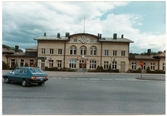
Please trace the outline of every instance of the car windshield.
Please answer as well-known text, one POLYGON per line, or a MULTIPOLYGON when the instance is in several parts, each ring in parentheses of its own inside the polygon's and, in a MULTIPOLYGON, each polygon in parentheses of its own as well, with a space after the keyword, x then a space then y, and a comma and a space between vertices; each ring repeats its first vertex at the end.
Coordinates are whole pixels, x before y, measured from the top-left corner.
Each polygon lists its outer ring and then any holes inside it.
POLYGON ((37 68, 30 68, 30 71, 33 73, 43 73, 43 71, 41 69, 37 68))

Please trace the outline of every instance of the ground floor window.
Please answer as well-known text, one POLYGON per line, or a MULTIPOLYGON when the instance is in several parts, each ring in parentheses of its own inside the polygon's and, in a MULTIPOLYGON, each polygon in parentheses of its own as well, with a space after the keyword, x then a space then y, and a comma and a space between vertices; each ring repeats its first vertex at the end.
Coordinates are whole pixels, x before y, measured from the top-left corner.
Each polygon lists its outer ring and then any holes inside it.
POLYGON ((53 68, 53 60, 49 60, 49 68, 53 68))
POLYGON ((151 70, 155 70, 155 63, 151 63, 151 70))
POLYGON ((165 63, 163 63, 163 65, 162 69, 165 71, 166 70, 165 65, 165 63))
POLYGON ((76 68, 76 60, 70 60, 69 67, 70 68, 76 68))
POLYGON ((62 60, 57 60, 57 66, 58 68, 62 68, 62 60))
POLYGON ((105 70, 109 68, 109 62, 108 61, 104 61, 104 68, 105 70))
POLYGON ((45 60, 41 60, 41 69, 44 70, 45 70, 45 60))
POLYGON ((20 67, 23 67, 24 65, 24 60, 22 59, 21 58, 20 67))
POLYGON ((11 68, 13 68, 17 65, 16 64, 15 61, 16 63, 15 59, 11 59, 11 68))
POLYGON ((92 69, 96 69, 96 61, 94 60, 90 60, 90 64, 89 68, 92 69))
POLYGON ((117 63, 118 62, 114 61, 112 63, 112 69, 115 70, 117 69, 117 63))
POLYGON ((143 63, 142 70, 146 70, 146 63, 143 63))
POLYGON ((136 62, 132 62, 132 70, 136 70, 136 62))
POLYGON ((30 60, 30 66, 34 66, 34 60, 30 60))

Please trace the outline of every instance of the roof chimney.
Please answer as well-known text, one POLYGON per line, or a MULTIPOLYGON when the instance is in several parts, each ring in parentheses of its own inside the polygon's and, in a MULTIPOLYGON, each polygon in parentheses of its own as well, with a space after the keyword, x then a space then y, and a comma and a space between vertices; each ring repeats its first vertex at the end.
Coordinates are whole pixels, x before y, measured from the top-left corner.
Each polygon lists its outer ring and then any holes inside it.
POLYGON ((70 34, 68 33, 70 32, 66 32, 65 36, 68 37, 69 37, 70 34))
POLYGON ((150 54, 151 56, 151 49, 146 50, 149 52, 147 52, 149 56, 150 54))
POLYGON ((57 33, 57 38, 60 38, 60 33, 57 33))
POLYGON ((98 38, 101 39, 102 38, 102 34, 98 33, 98 38))
POLYGON ((117 34, 115 32, 113 35, 113 39, 117 39, 117 34))
POLYGON ((46 36, 46 32, 44 32, 44 36, 46 36))
POLYGON ((124 38, 124 35, 122 33, 121 38, 124 38))

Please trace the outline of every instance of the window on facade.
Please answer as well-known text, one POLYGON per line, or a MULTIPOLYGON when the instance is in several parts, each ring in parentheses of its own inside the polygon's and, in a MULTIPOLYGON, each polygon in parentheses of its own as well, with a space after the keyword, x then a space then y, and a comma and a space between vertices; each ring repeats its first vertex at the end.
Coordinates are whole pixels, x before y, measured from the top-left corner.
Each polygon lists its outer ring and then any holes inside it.
POLYGON ((89 68, 92 69, 96 69, 96 61, 94 60, 90 60, 90 64, 89 68))
POLYGON ((166 66, 164 62, 163 65, 162 69, 165 71, 166 70, 165 66, 166 66))
POLYGON ((109 62, 108 61, 104 61, 104 69, 108 69, 109 67, 109 62))
POLYGON ((62 68, 62 60, 57 60, 57 66, 58 68, 62 68))
POLYGON ((115 70, 117 69, 117 63, 118 62, 114 61, 112 63, 112 69, 115 70))
POLYGON ((15 67, 16 63, 14 62, 16 62, 15 59, 11 59, 11 68, 15 67))
POLYGON ((41 69, 44 70, 45 68, 45 60, 41 60, 41 69))
POLYGON ((94 43, 94 39, 90 39, 90 42, 93 43, 94 43))
POLYGON ((30 60, 30 66, 34 66, 34 60, 30 60))
POLYGON ((49 60, 49 68, 53 68, 53 60, 49 60))
POLYGON ((142 70, 146 70, 146 63, 143 63, 142 70))
POLYGON ((76 68, 76 60, 70 60, 69 67, 70 68, 76 68))
POLYGON ((41 54, 45 54, 45 48, 41 48, 41 54))
POLYGON ((23 67, 24 65, 24 60, 22 59, 21 58, 20 67, 23 67))
POLYGON ((58 54, 62 54, 62 49, 58 49, 58 54))
POLYGON ((125 56, 125 51, 121 51, 121 56, 125 56))
POLYGON ((155 70, 155 63, 151 63, 151 70, 155 70))
POLYGON ((84 46, 83 45, 80 49, 80 55, 86 55, 86 47, 84 46))
POLYGON ((50 54, 54 54, 54 49, 50 49, 50 54))
POLYGON ((113 56, 117 56, 117 50, 113 50, 113 56))
POLYGON ((90 48, 90 55, 96 55, 97 50, 96 47, 94 47, 94 46, 90 48))
POLYGON ((77 49, 75 46, 71 46, 70 49, 70 55, 76 55, 77 49))
POLYGON ((77 42, 77 39, 75 37, 74 42, 77 42))
POLYGON ((136 62, 132 62, 132 70, 136 70, 136 62))
POLYGON ((109 54, 109 50, 105 50, 104 53, 105 56, 108 56, 109 54))

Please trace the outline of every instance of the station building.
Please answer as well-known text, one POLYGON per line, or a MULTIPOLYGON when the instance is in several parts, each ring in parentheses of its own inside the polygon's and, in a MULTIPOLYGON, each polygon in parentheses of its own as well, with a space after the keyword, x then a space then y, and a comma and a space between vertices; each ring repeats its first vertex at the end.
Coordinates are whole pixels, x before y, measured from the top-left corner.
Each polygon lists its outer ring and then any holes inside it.
POLYGON ((3 61, 9 64, 9 67, 13 67, 16 63, 20 66, 25 66, 26 63, 29 66, 37 66, 44 70, 46 66, 49 68, 56 67, 61 69, 66 68, 70 68, 80 70, 95 70, 98 66, 102 66, 104 70, 109 68, 110 63, 112 69, 119 69, 120 72, 127 72, 129 69, 136 70, 140 67, 140 62, 143 62, 144 65, 142 66, 143 72, 146 72, 148 65, 152 71, 157 70, 166 70, 165 57, 166 52, 165 51, 159 54, 153 55, 141 55, 129 56, 129 51, 130 45, 133 41, 124 37, 124 35, 118 35, 115 33, 110 37, 104 37, 100 34, 95 35, 87 33, 78 33, 74 34, 66 33, 62 37, 59 32, 56 36, 51 36, 44 33, 44 35, 33 39, 37 42, 37 49, 28 49, 23 53, 17 53, 13 51, 6 50, 3 47, 3 61))
POLYGON ((57 36, 47 36, 45 32, 44 35, 40 37, 35 38, 34 40, 37 40, 38 46, 37 44, 38 57, 46 57, 46 60, 39 60, 37 61, 38 67, 43 68, 47 66, 49 68, 53 67, 64 68, 62 67, 70 68, 79 69, 77 70, 84 68, 88 70, 88 69, 92 69, 92 70, 97 68, 97 66, 103 66, 104 69, 108 69, 110 64, 112 64, 112 69, 118 69, 121 71, 119 72, 124 72, 129 69, 129 49, 130 43, 134 42, 126 38, 122 35, 119 37, 114 33, 112 37, 102 37, 102 34, 92 35, 94 34, 84 33, 79 33, 70 35, 69 33, 65 33, 65 35, 61 37, 60 33, 57 33, 57 36))

